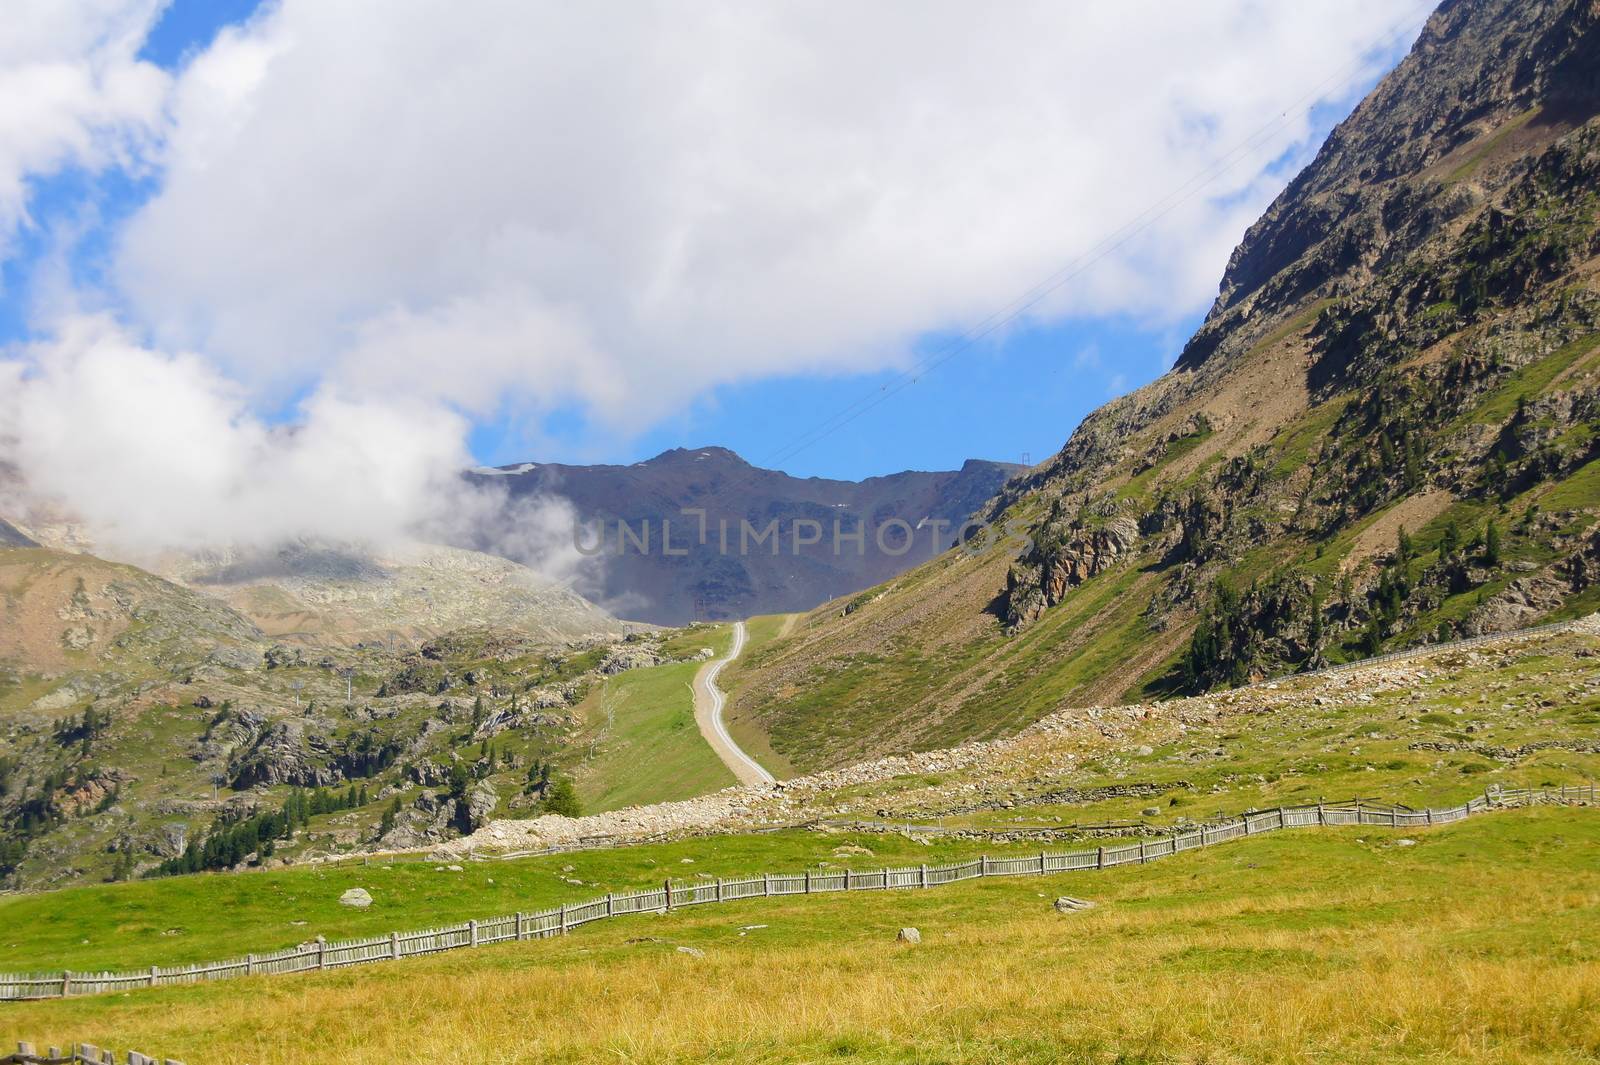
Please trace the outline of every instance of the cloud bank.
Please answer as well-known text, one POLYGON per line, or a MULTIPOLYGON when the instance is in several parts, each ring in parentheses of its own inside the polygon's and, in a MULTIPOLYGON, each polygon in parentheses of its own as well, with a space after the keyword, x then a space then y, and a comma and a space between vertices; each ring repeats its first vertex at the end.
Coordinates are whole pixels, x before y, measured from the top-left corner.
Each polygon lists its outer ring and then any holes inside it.
POLYGON ((1291 174, 1278 155, 1308 135, 1307 102, 1340 100, 1372 73, 1358 61, 1377 43, 1419 25, 1422 8, 1379 0, 1194 5, 930 4, 556 3, 286 0, 221 35, 171 79, 133 57, 156 5, 102 1, 78 12, 95 32, 69 33, 63 4, 24 5, 39 28, 0 48, 0 87, 47 65, 68 89, 0 106, 0 226, 25 223, 26 178, 71 165, 149 167, 156 191, 113 235, 103 302, 117 318, 71 314, 39 325, 41 339, 2 364, 8 457, 35 484, 129 541, 275 536, 311 528, 328 535, 370 535, 427 519, 439 479, 468 462, 461 440, 474 418, 578 408, 602 431, 636 433, 718 385, 780 374, 870 371, 903 364, 918 336, 968 327, 1075 258, 1272 121, 1282 132, 1032 312, 1040 319, 1121 314, 1168 321, 1209 303, 1230 246, 1291 174), (261 416, 288 404, 294 429, 261 416))

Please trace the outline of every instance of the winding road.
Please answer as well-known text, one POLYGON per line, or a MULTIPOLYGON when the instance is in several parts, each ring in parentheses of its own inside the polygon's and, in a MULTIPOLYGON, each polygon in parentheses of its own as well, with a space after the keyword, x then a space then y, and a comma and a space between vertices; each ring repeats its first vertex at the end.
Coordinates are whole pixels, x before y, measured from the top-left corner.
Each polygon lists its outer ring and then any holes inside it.
POLYGON ((744 621, 734 623, 732 647, 725 657, 708 662, 697 673, 692 687, 696 722, 703 737, 734 774, 741 784, 775 783, 775 777, 741 749, 729 734, 722 716, 725 703, 725 695, 715 683, 724 667, 738 657, 746 641, 746 627, 744 621))

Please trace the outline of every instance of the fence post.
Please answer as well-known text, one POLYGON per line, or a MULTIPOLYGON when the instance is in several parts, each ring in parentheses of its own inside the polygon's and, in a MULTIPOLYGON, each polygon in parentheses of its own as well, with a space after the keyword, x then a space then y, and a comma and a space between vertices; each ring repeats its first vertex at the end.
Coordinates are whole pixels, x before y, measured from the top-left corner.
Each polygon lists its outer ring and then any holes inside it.
POLYGON ((1280 830, 1286 827, 1284 810, 1281 806, 1277 809, 1278 819, 1278 826, 1280 830))
POLYGON ((148 986, 153 987, 157 986, 158 974, 157 966, 153 965, 149 968, 148 981, 148 986))
POLYGON ((670 877, 664 881, 665 904, 666 909, 670 911, 673 904, 670 877))
POLYGON ((720 903, 723 899, 723 882, 721 877, 717 877, 715 881, 715 901, 720 903))
POLYGON ((516 911, 515 915, 514 934, 515 940, 520 942, 524 937, 524 915, 522 911, 516 911))
POLYGON ((247 953, 245 960, 245 967, 246 975, 253 975, 254 971, 255 957, 254 953, 247 953))
POLYGON ((1325 811, 1323 802, 1320 797, 1317 806, 1317 825, 1326 825, 1325 816, 1325 811))
POLYGON ((923 888, 928 887, 927 870, 927 866, 924 862, 920 867, 919 872, 919 886, 923 888))
POLYGON ((1433 812, 1430 806, 1424 809, 1426 824, 1431 826, 1433 823, 1433 812))
POLYGON ((63 970, 61 985, 62 983, 61 997, 68 997, 71 992, 71 975, 70 970, 63 970))
POLYGON ((807 869, 804 874, 804 894, 811 894, 811 873, 809 869, 807 869))
POLYGON ((1139 843, 1139 860, 1140 864, 1144 864, 1146 861, 1146 843, 1142 838, 1139 843))
POLYGON ((476 920, 468 920, 469 946, 476 947, 479 945, 478 927, 476 920))
MULTIPOLYGON (((605 895, 606 917, 610 917, 614 915, 614 908, 613 893, 609 892, 605 895)), ((718 896, 720 900, 720 878, 719 881, 719 894, 718 896)))
POLYGON ((1040 874, 1042 876, 1046 874, 1046 854, 1042 850, 1039 856, 1040 874))
POLYGON ((567 904, 562 903, 559 908, 560 933, 564 935, 568 933, 569 929, 567 904))
POLYGON ((988 860, 987 855, 980 855, 980 877, 986 877, 989 875, 988 870, 988 860))
POLYGON ((325 968, 325 963, 326 941, 324 936, 319 934, 316 938, 317 966, 319 970, 325 968))
POLYGON ((1103 869, 1105 865, 1105 849, 1103 845, 1097 847, 1097 852, 1096 869, 1103 869))
POLYGON ((398 960, 400 957, 399 933, 395 932, 390 932, 390 956, 392 960, 398 960))
POLYGON ((843 872, 844 891, 849 891, 851 886, 850 874, 850 870, 847 866, 843 872))

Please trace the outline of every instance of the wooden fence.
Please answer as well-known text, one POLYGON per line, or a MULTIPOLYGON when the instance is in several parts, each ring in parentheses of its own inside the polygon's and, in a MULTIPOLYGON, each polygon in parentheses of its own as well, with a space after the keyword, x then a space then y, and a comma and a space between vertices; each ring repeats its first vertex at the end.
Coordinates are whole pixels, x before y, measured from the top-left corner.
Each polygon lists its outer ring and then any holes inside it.
MULTIPOLYGON (((118 1056, 114 1051, 103 1049, 90 1044, 78 1044, 66 1052, 56 1047, 48 1047, 43 1054, 38 1053, 34 1045, 26 1042, 19 1042, 16 1053, 0 1058, 0 1065, 118 1065, 118 1056)), ((123 1061, 128 1065, 183 1065, 173 1059, 159 1059, 134 1051, 129 1051, 123 1061)))
POLYGON ((1397 828, 1416 828, 1455 822, 1494 807, 1597 801, 1595 786, 1490 791, 1454 808, 1417 810, 1359 802, 1288 807, 1249 813, 1153 839, 1097 848, 1005 858, 982 857, 950 865, 924 865, 866 871, 834 870, 709 879, 689 883, 666 881, 660 888, 607 895, 587 902, 363 939, 330 942, 322 938, 295 947, 216 962, 154 967, 134 972, 59 971, 41 974, 0 974, 0 1000, 42 999, 188 984, 240 976, 317 971, 499 943, 557 936, 589 923, 630 914, 666 912, 679 907, 730 902, 743 899, 847 891, 930 888, 983 877, 1054 874, 1145 863, 1189 851, 1276 830, 1324 825, 1366 825, 1397 828))

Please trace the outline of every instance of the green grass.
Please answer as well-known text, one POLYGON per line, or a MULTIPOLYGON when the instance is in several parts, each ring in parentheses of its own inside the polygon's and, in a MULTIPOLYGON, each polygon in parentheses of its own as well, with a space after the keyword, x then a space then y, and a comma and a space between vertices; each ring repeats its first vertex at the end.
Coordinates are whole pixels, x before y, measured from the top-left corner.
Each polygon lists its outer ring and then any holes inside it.
POLYGON ((1536 396, 1545 391, 1557 376, 1600 345, 1600 332, 1573 340, 1555 351, 1514 371, 1473 409, 1458 419, 1458 423, 1485 424, 1500 424, 1512 415, 1521 396, 1536 396))
MULTIPOLYGON (((576 779, 584 809, 591 812, 694 797, 737 783, 735 778, 700 735, 693 713, 692 681, 702 663, 690 661, 628 671, 609 678, 589 694, 580 708, 593 741, 593 755, 585 758, 576 779)), ((718 656, 726 654, 731 638, 731 627, 720 626, 713 630, 697 630, 679 651, 686 652, 709 645, 718 656)))
POLYGON ((605 893, 658 887, 664 878, 692 881, 698 874, 730 876, 821 867, 875 869, 887 865, 961 861, 981 853, 1036 852, 1037 846, 941 841, 925 845, 898 835, 813 832, 799 829, 761 835, 740 835, 489 862, 468 862, 458 872, 430 860, 395 858, 232 874, 206 874, 80 887, 0 898, 0 972, 71 967, 100 969, 194 962, 290 946, 321 934, 331 939, 372 935, 589 900, 605 893), (376 900, 369 909, 340 906, 339 895, 351 887, 365 887, 376 900), (867 854, 836 855, 836 848, 865 847, 867 854))
POLYGON ((1600 815, 1579 809, 1504 813, 1409 835, 1417 845, 1399 848, 1396 833, 1371 829, 1308 830, 1270 835, 1145 866, 1084 874, 992 880, 940 889, 763 900, 601 923, 564 937, 298 977, 268 977, 85 999, 6 1006, 3 1038, 67 1044, 78 1039, 207 1062, 455 1060, 527 1061, 981 1063, 1290 1061, 1346 1065, 1396 1061, 1590 1062, 1600 1031, 1592 1005, 1600 984, 1600 815), (1051 912, 1050 899, 1063 892, 1093 899, 1097 908, 1067 917, 1051 912), (896 944, 896 928, 918 927, 921 946, 896 944))

